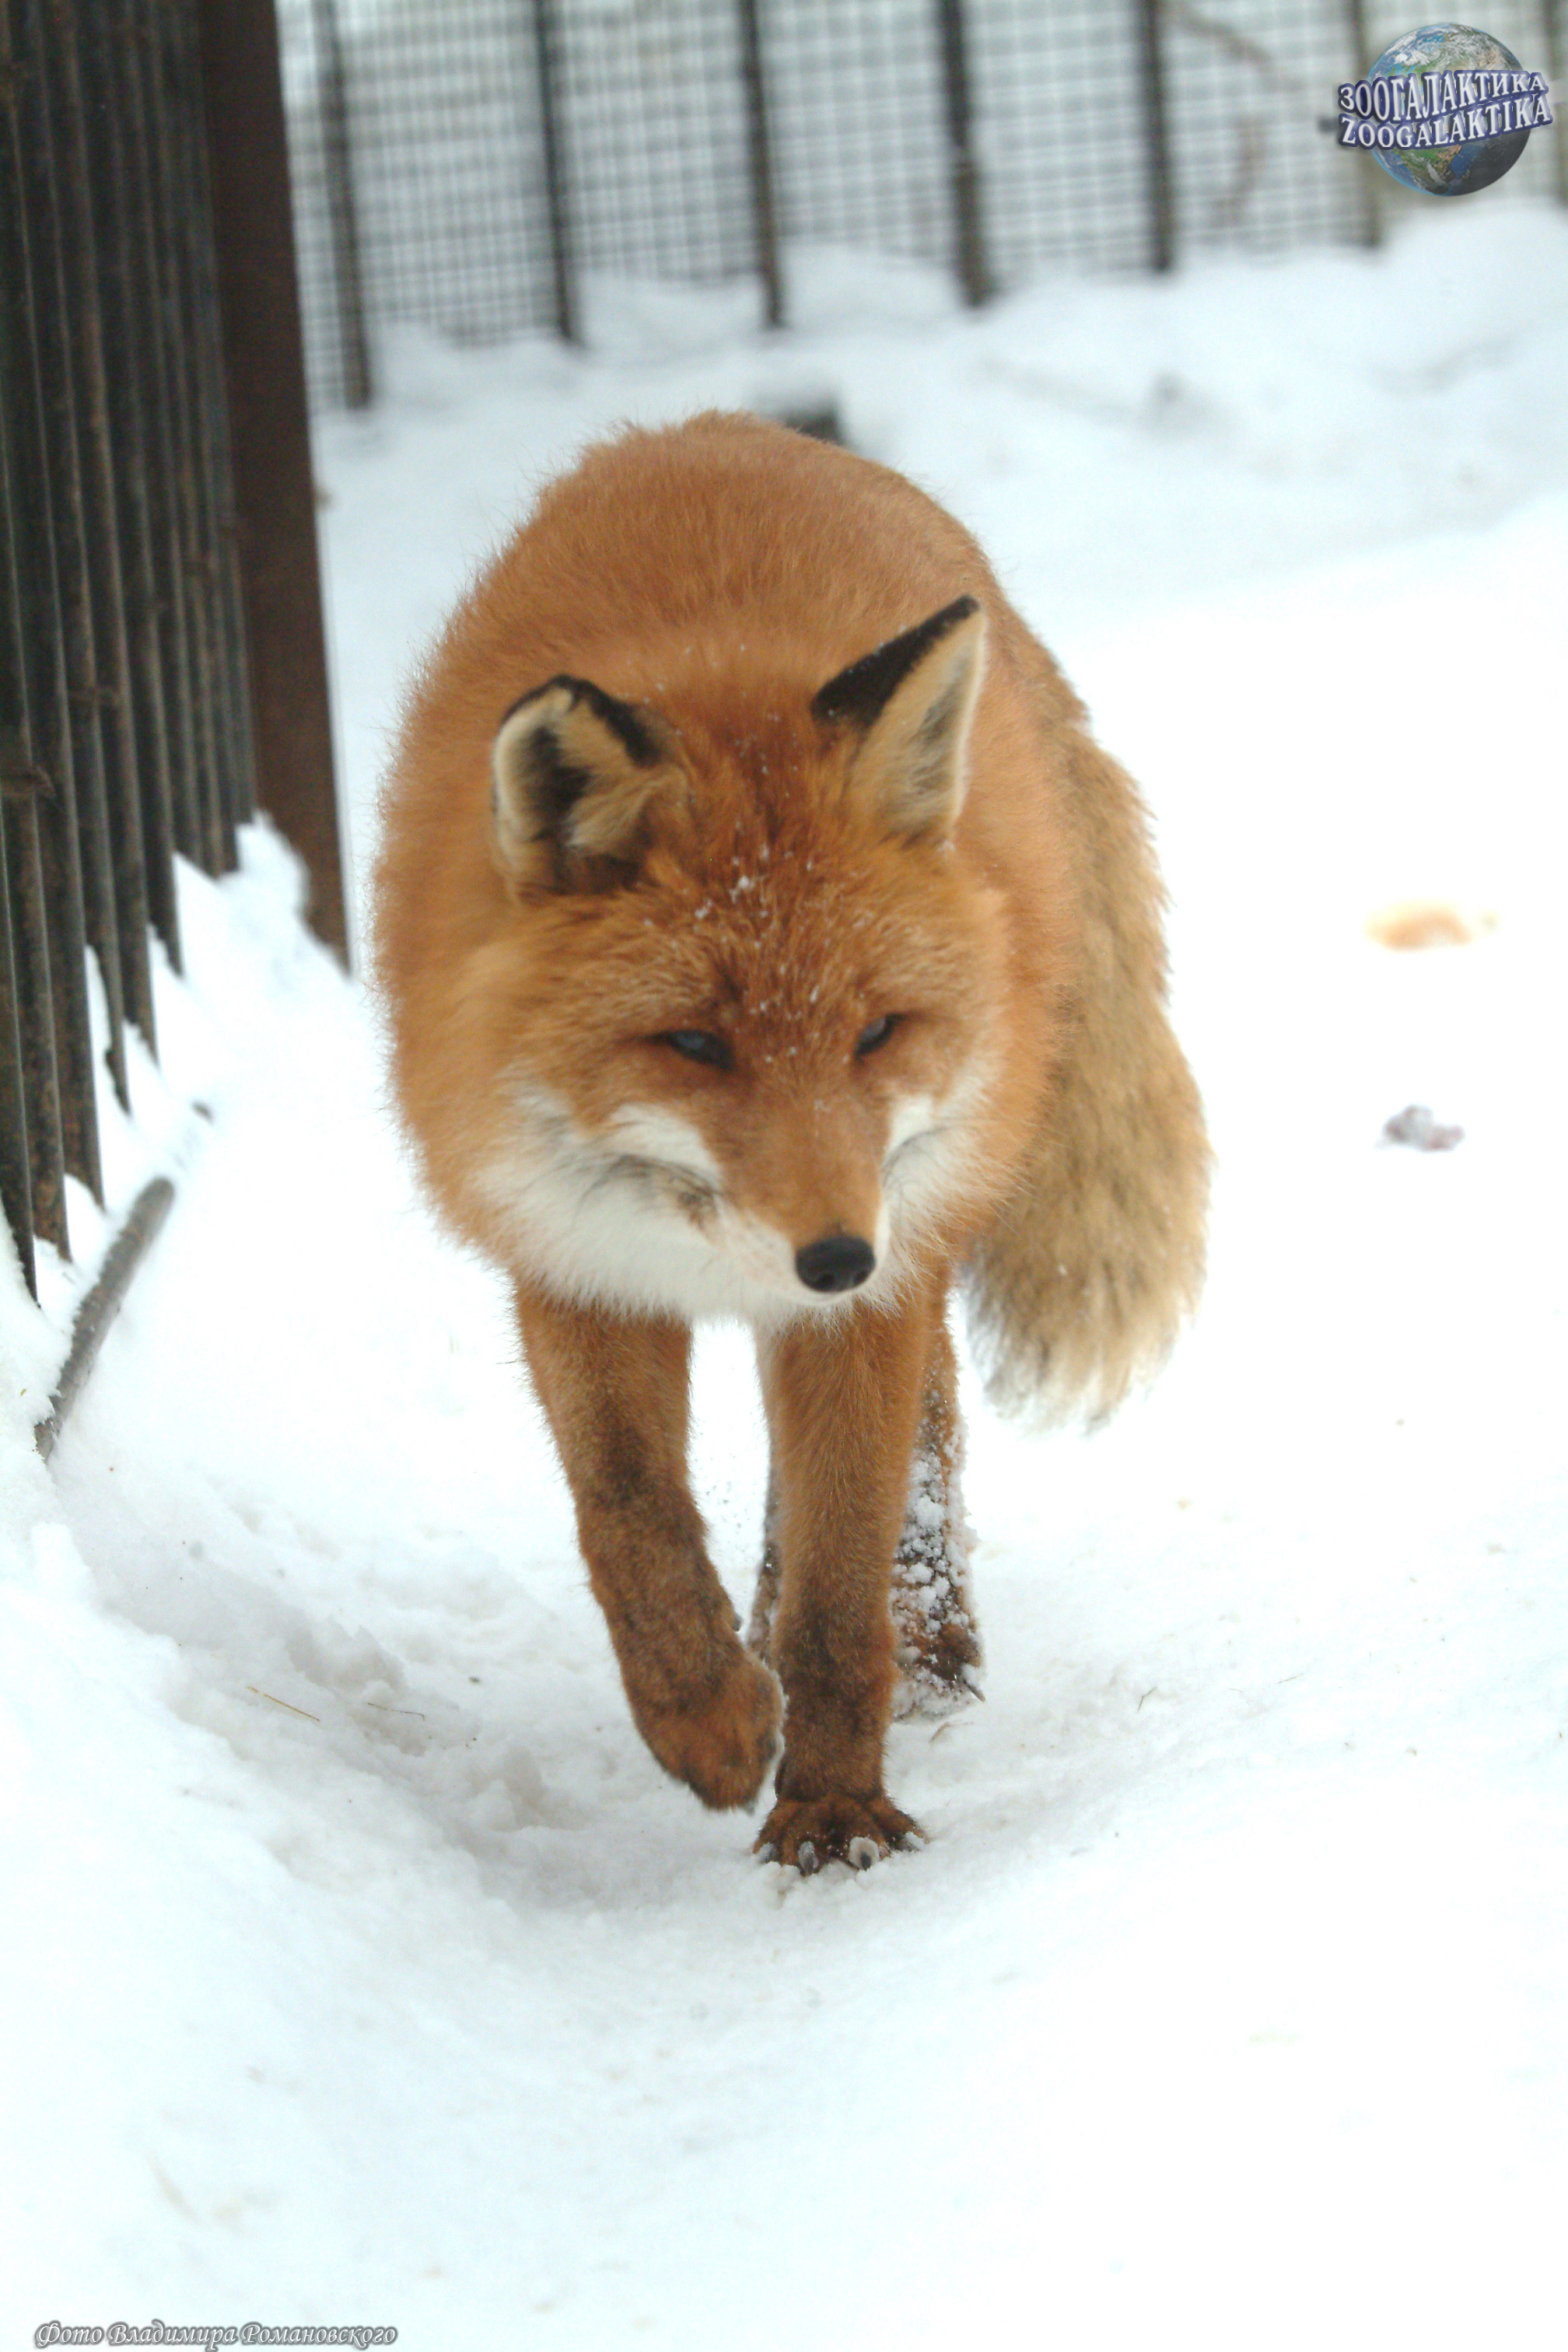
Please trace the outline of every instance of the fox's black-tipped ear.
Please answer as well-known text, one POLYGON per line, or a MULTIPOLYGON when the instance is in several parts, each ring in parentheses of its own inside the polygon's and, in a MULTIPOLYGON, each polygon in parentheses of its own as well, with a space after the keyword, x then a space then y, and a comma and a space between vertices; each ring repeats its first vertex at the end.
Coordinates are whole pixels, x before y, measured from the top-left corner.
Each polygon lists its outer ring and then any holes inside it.
POLYGON ((492 749, 492 803, 496 856, 505 877, 518 885, 582 891, 613 887, 634 873, 646 843, 649 803, 674 774, 671 740, 662 722, 647 710, 616 699, 585 680, 560 675, 516 703, 501 723, 492 749))
POLYGON ((851 665, 821 688, 812 702, 813 714, 825 724, 853 726, 861 733, 849 770, 850 789, 872 806, 890 834, 908 840, 946 838, 955 825, 967 784, 966 756, 969 730, 984 669, 984 615, 974 597, 965 595, 851 665))

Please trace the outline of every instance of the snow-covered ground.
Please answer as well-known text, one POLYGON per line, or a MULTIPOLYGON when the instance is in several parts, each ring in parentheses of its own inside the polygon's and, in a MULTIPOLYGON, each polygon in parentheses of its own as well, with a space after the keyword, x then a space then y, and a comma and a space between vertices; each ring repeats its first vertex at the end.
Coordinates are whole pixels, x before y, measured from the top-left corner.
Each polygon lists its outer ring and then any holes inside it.
MULTIPOLYGON (((857 446, 913 473, 972 522, 1151 798, 1173 897, 1177 1005, 1220 1151, 1208 1301, 1161 1385, 1100 1435, 1030 1439, 973 1407, 969 1486, 988 1660, 985 1705, 892 1733, 889 1784, 932 1833, 925 1852, 808 1880, 750 1860, 747 1821, 710 1815, 658 1771, 633 1732, 494 1280, 434 1234, 396 1155, 363 1000, 292 923, 289 861, 264 829, 228 883, 183 877, 188 977, 161 981, 163 1071, 136 1070, 136 1124, 110 1121, 116 1202, 155 1165, 175 1173, 179 1200, 47 1473, 29 1443, 83 1276, 45 1263, 43 1315, 0 1265, 5 2087, 5 2343, 47 2323, 386 2325, 407 2347, 937 2346, 1560 2347, 1568 2105, 1568 1593, 1565 1589, 1562 665, 1568 585, 1568 217, 1491 197, 1409 224, 1388 249, 1204 268, 1167 283, 1062 283, 965 319, 930 277, 799 256, 801 331, 775 345, 739 326, 728 299, 601 289, 594 357, 535 344, 475 354, 405 339, 381 412, 323 427, 320 454, 345 773, 363 864, 377 764, 408 656, 537 481, 608 421, 832 394, 857 446), (1365 938, 1373 908, 1429 892, 1497 916, 1474 944, 1401 956, 1365 938), (1384 1119, 1415 1100, 1467 1131, 1450 1153, 1378 1147, 1384 1119)), ((716 1332, 701 1355, 698 1468, 721 1565, 743 1600, 757 1551, 761 1440, 740 1336, 716 1332)))

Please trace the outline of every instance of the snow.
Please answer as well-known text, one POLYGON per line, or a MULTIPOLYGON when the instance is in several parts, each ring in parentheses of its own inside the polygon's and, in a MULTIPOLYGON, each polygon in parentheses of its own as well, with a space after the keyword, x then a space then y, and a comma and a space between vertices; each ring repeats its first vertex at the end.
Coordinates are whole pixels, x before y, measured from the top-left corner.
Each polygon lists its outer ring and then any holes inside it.
MULTIPOLYGON (((1208 1299, 1162 1383, 1100 1435, 1035 1439, 968 1403, 985 1704, 893 1727, 889 1785, 931 1840, 862 1874, 757 1866, 744 1819, 710 1815, 658 1773, 632 1729, 495 1279, 432 1230, 390 1137, 373 1016, 297 924, 291 861, 264 825, 226 882, 181 875, 187 976, 158 973, 162 1071, 142 1058, 107 1154, 117 1212, 153 1167, 175 1175, 178 1200, 46 1473, 30 1441, 106 1225, 72 1195, 83 1265, 43 1264, 44 1313, 0 1271, 0 1488, 7 2230, 0 2311, 18 2342, 44 2322, 386 2324, 405 2347, 981 2345, 1431 2347, 1558 2344, 1567 2063, 1568 1598, 1564 1592, 1561 653, 1568 556, 1568 218, 1490 195, 1365 252, 1208 266, 1164 283, 1060 281, 961 319, 933 278, 827 254, 795 257, 805 328, 775 344, 736 324, 732 298, 597 287, 593 356, 536 343, 461 353, 405 333, 382 410, 323 425, 320 450, 343 764, 363 866, 378 764, 410 655, 534 484, 611 420, 831 394, 857 446, 911 471, 973 523, 1152 800, 1173 898, 1177 1007, 1221 1153, 1208 1299), (1399 955, 1364 935, 1376 907, 1423 896, 1496 912, 1472 943, 1399 955), (1384 1121, 1415 1101, 1466 1135, 1445 1153, 1378 1147, 1384 1121)), ((746 1608, 763 1515, 758 1409, 740 1334, 703 1342, 696 1463, 721 1569, 746 1608)))

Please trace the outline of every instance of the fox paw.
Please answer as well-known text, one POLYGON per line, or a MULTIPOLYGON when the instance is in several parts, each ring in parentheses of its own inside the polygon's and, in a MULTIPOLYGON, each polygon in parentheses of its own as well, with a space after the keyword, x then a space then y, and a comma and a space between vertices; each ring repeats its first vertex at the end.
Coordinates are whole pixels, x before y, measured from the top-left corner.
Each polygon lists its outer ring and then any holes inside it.
POLYGON ((762 1859, 796 1867, 807 1876, 833 1858, 864 1870, 893 1850, 922 1845, 925 1838, 916 1822, 879 1792, 871 1796, 833 1796, 804 1800, 780 1800, 769 1815, 752 1850, 762 1859))
POLYGON ((716 1692, 690 1707, 638 1711, 638 1726, 648 1747, 665 1769, 689 1785, 705 1804, 716 1810, 743 1807, 754 1801, 777 1748, 782 1714, 782 1696, 772 1672, 737 1647, 716 1692))

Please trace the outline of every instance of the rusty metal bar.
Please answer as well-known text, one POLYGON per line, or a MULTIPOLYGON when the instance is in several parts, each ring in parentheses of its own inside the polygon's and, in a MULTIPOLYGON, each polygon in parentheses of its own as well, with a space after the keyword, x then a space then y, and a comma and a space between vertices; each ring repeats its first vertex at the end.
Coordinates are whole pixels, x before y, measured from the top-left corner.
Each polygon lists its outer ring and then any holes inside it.
POLYGON ((320 936, 347 961, 347 916, 333 765, 310 446, 276 21, 272 0, 202 0, 201 54, 247 662, 258 799, 304 860, 309 878, 308 919, 320 936))
POLYGON ((971 93, 963 0, 935 0, 942 52, 956 270, 965 300, 976 308, 988 301, 992 290, 984 245, 979 167, 973 147, 971 93))

